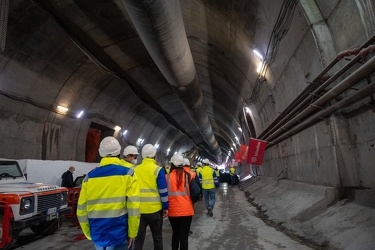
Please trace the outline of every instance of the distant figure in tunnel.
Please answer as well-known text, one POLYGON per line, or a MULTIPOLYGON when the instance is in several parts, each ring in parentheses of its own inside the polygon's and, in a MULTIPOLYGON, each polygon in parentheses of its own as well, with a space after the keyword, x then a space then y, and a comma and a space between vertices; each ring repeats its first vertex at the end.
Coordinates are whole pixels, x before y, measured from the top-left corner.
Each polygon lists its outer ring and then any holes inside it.
POLYGON ((230 183, 232 187, 236 184, 236 180, 235 169, 233 165, 231 165, 230 168, 230 183))
POLYGON ((126 147, 125 148, 123 152, 124 159, 122 160, 121 160, 124 166, 130 168, 134 167, 137 163, 138 149, 134 146, 130 145, 126 147))
POLYGON ((140 193, 138 181, 133 169, 124 167, 119 159, 121 148, 118 140, 111 136, 107 136, 101 142, 99 148, 99 153, 102 158, 98 167, 89 172, 83 181, 78 203, 77 211, 77 215, 81 228, 87 239, 93 241, 97 250, 126 250, 131 245, 133 240, 137 234, 140 221, 140 193))
POLYGON ((72 165, 66 172, 65 171, 61 177, 62 178, 61 185, 63 187, 69 188, 73 188, 74 186, 73 176, 75 169, 74 165, 73 167, 72 165))
POLYGON ((172 250, 188 250, 188 240, 192 218, 194 214, 194 210, 192 201, 190 197, 190 183, 193 179, 190 173, 189 166, 187 169, 189 170, 184 169, 184 158, 179 154, 174 154, 170 160, 171 164, 171 173, 166 175, 167 184, 168 188, 169 202, 168 218, 170 222, 173 231, 172 238, 172 250))
POLYGON ((142 163, 135 167, 135 172, 139 180, 140 196, 140 211, 141 215, 140 224, 137 237, 135 239, 134 246, 134 250, 139 250, 143 249, 146 233, 146 229, 149 225, 153 238, 154 250, 163 250, 163 243, 162 230, 163 220, 168 214, 168 209, 169 205, 168 198, 168 193, 164 169, 156 164, 155 158, 156 154, 156 148, 150 144, 146 144, 142 149, 142 163))
POLYGON ((215 197, 215 188, 219 188, 220 187, 220 183, 217 177, 215 172, 209 165, 210 163, 208 159, 204 159, 203 162, 204 166, 198 176, 202 186, 205 203, 207 210, 207 215, 211 216, 212 218, 213 214, 213 210, 215 203, 216 198, 215 197))

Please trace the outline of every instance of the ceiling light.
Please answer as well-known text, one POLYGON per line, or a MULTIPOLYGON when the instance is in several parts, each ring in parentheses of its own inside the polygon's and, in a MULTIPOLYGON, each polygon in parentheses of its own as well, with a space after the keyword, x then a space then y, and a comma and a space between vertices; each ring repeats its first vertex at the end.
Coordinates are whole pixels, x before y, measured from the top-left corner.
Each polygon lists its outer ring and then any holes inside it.
POLYGON ((157 150, 159 148, 159 144, 156 143, 154 146, 157 150))
POLYGON ((238 127, 239 131, 241 131, 242 133, 242 131, 241 127, 238 127))
POLYGON ((66 114, 69 109, 65 107, 58 105, 57 107, 57 111, 61 113, 66 114))
POLYGON ((253 51, 256 56, 261 60, 263 60, 263 56, 262 55, 258 50, 254 49, 253 51))
POLYGON ((116 131, 120 131, 121 129, 121 127, 119 126, 115 126, 114 130, 116 131))
POLYGON ((82 111, 81 111, 77 114, 76 118, 81 118, 84 113, 83 109, 82 111))
POLYGON ((126 130, 123 132, 123 136, 125 136, 128 131, 129 130, 126 130))
POLYGON ((263 62, 261 61, 258 63, 257 70, 256 69, 257 73, 260 73, 263 66, 263 62))

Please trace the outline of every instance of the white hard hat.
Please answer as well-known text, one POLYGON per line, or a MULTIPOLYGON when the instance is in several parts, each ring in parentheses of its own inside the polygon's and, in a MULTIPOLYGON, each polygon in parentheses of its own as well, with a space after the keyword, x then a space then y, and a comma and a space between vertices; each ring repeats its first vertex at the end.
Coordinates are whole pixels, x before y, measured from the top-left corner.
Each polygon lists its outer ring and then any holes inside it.
POLYGON ((184 159, 181 154, 174 154, 171 158, 170 162, 174 164, 175 166, 179 166, 184 164, 184 159))
POLYGON ((124 149, 123 154, 124 156, 131 155, 137 155, 139 154, 137 148, 134 146, 130 145, 128 146, 124 149))
POLYGON ((198 161, 197 166, 202 166, 202 164, 203 163, 199 162, 198 161))
POLYGON ((120 155, 121 147, 117 139, 111 136, 107 136, 109 137, 105 137, 101 142, 99 148, 99 153, 101 157, 112 156, 116 156, 120 155))
POLYGON ((155 157, 156 152, 156 148, 151 144, 146 144, 142 149, 142 158, 151 158, 155 157))
POLYGON ((202 162, 208 165, 209 163, 210 165, 210 161, 208 159, 204 159, 202 162))
POLYGON ((190 161, 186 158, 184 158, 184 163, 182 164, 189 166, 190 165, 190 161))

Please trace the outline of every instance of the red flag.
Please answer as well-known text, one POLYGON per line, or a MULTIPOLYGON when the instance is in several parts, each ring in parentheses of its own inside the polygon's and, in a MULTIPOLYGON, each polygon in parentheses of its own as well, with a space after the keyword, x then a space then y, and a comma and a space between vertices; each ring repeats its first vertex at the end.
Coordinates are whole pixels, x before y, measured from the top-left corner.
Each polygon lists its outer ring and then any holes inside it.
POLYGON ((241 159, 240 152, 235 152, 235 162, 241 162, 242 160, 241 159))
POLYGON ((241 143, 240 148, 240 156, 241 162, 246 160, 247 158, 248 150, 248 146, 246 145, 242 145, 241 143))
POLYGON ((247 162, 248 164, 261 165, 262 165, 263 158, 267 143, 266 141, 259 140, 251 138, 250 137, 249 144, 247 162))

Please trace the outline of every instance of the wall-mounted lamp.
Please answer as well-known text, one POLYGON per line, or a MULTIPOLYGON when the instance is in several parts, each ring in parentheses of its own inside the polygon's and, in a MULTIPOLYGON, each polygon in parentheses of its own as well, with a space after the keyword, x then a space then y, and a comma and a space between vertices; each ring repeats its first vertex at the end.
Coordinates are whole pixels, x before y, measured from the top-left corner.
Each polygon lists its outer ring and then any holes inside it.
POLYGON ((76 118, 81 118, 83 116, 84 112, 82 109, 76 116, 76 118))
POLYGON ((69 109, 66 107, 58 105, 56 108, 57 110, 57 112, 64 114, 66 114, 67 113, 69 109))

